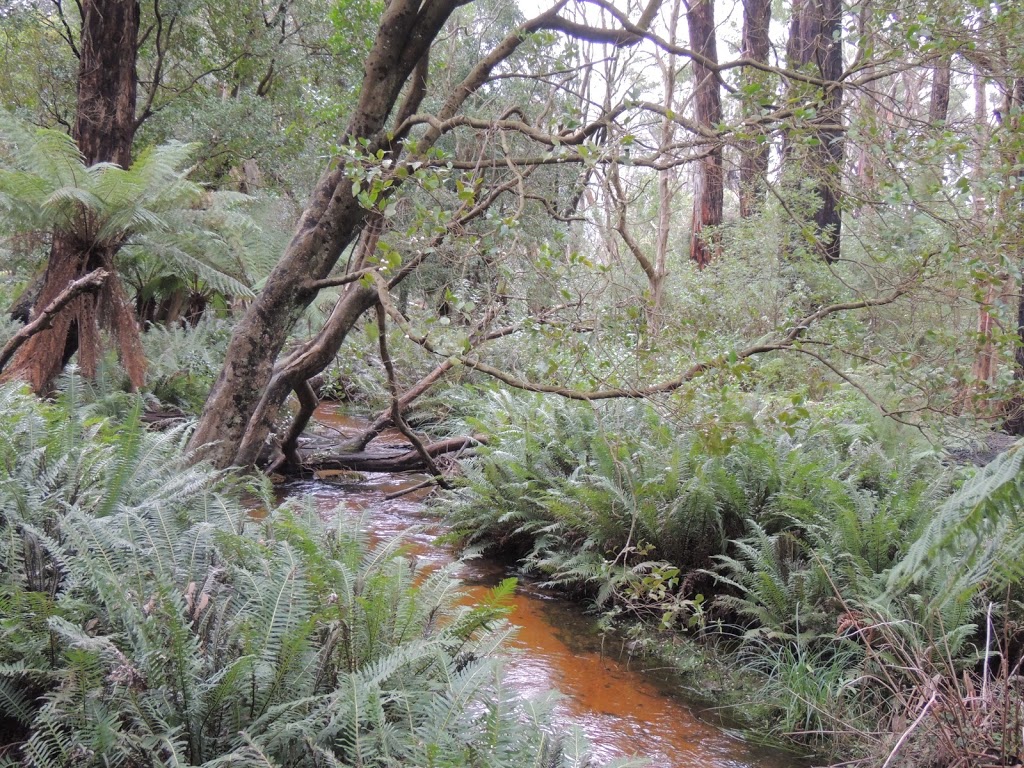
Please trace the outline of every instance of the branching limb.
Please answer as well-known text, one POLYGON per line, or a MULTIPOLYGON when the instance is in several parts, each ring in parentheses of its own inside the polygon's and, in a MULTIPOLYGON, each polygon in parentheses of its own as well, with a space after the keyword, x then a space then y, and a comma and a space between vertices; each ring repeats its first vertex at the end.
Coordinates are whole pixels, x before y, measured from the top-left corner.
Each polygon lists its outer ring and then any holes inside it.
POLYGON ((433 458, 422 442, 405 421, 402 415, 394 369, 388 350, 386 338, 387 334, 385 312, 382 304, 378 303, 376 309, 379 348, 381 359, 387 374, 389 390, 391 395, 391 418, 393 423, 414 447, 438 485, 443 488, 447 489, 451 487, 444 477, 433 458))
POLYGON ((302 465, 297 452, 299 438, 303 430, 308 423, 319 404, 319 400, 309 381, 305 379, 293 389, 300 404, 300 410, 293 421, 281 444, 281 449, 285 460, 290 468, 297 469, 302 465))
MULTIPOLYGON (((516 324, 488 331, 486 330, 503 309, 503 304, 497 303, 490 308, 474 326, 468 337, 469 349, 475 349, 489 341, 513 334, 520 328, 516 324)), ((399 405, 402 410, 407 410, 414 401, 428 391, 459 363, 455 358, 447 357, 399 397, 399 405)), ((391 407, 378 414, 369 427, 346 444, 346 450, 359 451, 365 450, 368 444, 392 424, 391 407)))
MULTIPOLYGON (((584 390, 554 385, 546 385, 524 380, 481 361, 464 355, 453 355, 464 365, 520 390, 557 395, 569 399, 588 401, 623 398, 641 398, 670 393, 708 372, 745 359, 770 352, 793 349, 811 327, 828 317, 835 314, 891 304, 907 294, 917 285, 933 254, 928 254, 914 273, 883 296, 825 305, 797 320, 789 330, 774 341, 751 345, 743 349, 695 363, 679 376, 647 387, 621 387, 593 390, 584 390)), ((426 337, 415 333, 402 316, 382 301, 389 314, 403 329, 410 339, 432 352, 437 352, 426 337)), ((381 283, 378 277, 378 295, 382 296, 381 283)))

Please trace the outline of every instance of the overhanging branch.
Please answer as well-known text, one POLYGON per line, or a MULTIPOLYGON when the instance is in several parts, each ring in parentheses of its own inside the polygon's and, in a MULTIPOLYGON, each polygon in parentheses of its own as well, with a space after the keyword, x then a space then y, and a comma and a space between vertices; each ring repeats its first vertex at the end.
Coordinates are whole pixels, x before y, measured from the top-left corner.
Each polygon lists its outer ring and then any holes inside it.
POLYGON ((26 325, 12 337, 0 352, 0 372, 20 347, 37 333, 50 327, 56 315, 70 302, 84 293, 98 291, 109 276, 109 271, 98 269, 71 283, 46 307, 42 310, 38 316, 26 325))

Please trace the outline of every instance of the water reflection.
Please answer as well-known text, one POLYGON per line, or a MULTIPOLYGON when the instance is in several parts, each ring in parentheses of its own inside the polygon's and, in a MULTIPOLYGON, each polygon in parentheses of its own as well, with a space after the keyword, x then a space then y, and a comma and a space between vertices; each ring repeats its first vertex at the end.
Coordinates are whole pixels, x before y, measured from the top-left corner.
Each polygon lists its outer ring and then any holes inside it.
MULTIPOLYGON (((611 649, 603 652, 600 638, 595 635, 593 619, 581 614, 578 607, 523 583, 513 599, 515 609, 510 621, 519 627, 515 651, 507 664, 507 683, 528 697, 556 688, 565 696, 554 706, 555 723, 578 725, 590 739, 595 756, 603 760, 641 754, 650 758, 652 766, 667 768, 790 768, 795 761, 755 747, 699 718, 690 708, 659 690, 655 683, 657 676, 632 668, 611 649)), ((436 520, 424 514, 419 492, 387 500, 385 496, 417 484, 422 477, 367 473, 355 482, 330 483, 313 480, 289 483, 284 489, 287 494, 312 497, 324 516, 345 515, 355 524, 363 519, 373 537, 384 540, 405 534, 408 549, 423 561, 440 566, 453 561, 450 551, 433 543, 443 530, 436 520)), ((471 593, 481 594, 507 574, 501 566, 493 562, 475 561, 460 565, 459 572, 471 593)))

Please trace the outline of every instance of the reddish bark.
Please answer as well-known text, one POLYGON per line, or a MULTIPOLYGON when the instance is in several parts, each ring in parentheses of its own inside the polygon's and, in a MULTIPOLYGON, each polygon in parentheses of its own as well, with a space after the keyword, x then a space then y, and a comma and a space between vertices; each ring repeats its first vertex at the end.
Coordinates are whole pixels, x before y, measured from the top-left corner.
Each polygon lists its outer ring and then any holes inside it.
MULTIPOLYGON (((690 256, 703 269, 718 251, 717 235, 705 236, 704 229, 721 225, 723 212, 723 162, 721 144, 713 143, 699 163, 695 187, 690 256)), ((708 133, 714 132, 723 119, 718 76, 717 71, 694 59, 693 64, 695 116, 697 124, 708 133)), ((713 0, 692 0, 686 13, 692 49, 710 62, 717 62, 717 54, 713 0)))

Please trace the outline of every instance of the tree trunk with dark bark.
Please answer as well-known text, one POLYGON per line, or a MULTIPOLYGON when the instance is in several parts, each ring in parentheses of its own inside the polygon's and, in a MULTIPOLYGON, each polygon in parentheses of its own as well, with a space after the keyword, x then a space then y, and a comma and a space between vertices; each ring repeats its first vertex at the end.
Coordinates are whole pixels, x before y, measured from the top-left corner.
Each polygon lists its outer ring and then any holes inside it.
MULTIPOLYGON (((1007 220, 1006 231, 1010 233, 1011 240, 1007 244, 1008 251, 1015 252, 1018 265, 1024 265, 1024 244, 1021 240, 1022 196, 1020 189, 1024 174, 1021 170, 1024 159, 1024 121, 1021 117, 1021 110, 1024 106, 1024 77, 1017 77, 1010 81, 1006 90, 1004 106, 1007 135, 1004 139, 1003 164, 1010 174, 1004 195, 1000 202, 1000 214, 1006 218, 1016 217, 1016 227, 1007 220), (1015 194, 1009 190, 1017 189, 1015 194)), ((1017 295, 1017 320, 1016 347, 1014 355, 1014 381, 1018 392, 1007 405, 1007 417, 1004 424, 1005 431, 1019 437, 1024 435, 1024 288, 1018 280, 1017 295)))
MULTIPOLYGON (((740 183, 739 207, 741 217, 746 218, 758 212, 763 204, 765 192, 765 175, 768 167, 770 142, 766 140, 746 139, 741 142, 740 183)), ((742 57, 767 65, 770 49, 769 29, 771 20, 771 0, 743 0, 743 28, 742 57)), ((744 94, 744 117, 748 120, 755 120, 760 113, 762 104, 775 102, 775 96, 768 74, 750 67, 743 72, 743 84, 750 91, 744 94)), ((757 128, 752 124, 748 130, 752 132, 757 128)))
POLYGON ((933 124, 947 121, 950 96, 951 78, 951 57, 947 54, 934 65, 932 72, 932 80, 929 104, 929 122, 933 124))
MULTIPOLYGON (((722 223, 723 207, 723 161, 721 144, 710 138, 714 142, 706 150, 706 154, 699 162, 694 197, 690 257, 701 267, 706 266, 717 252, 718 234, 704 234, 705 228, 718 226, 722 223)), ((723 120, 718 74, 715 70, 694 59, 693 65, 696 123, 710 135, 723 120)), ((691 48, 710 62, 717 62, 717 52, 713 0, 691 0, 687 14, 691 48)))
MULTIPOLYGON (((18 352, 3 378, 26 379, 37 393, 45 392, 76 350, 83 373, 92 375, 101 356, 100 327, 111 330, 118 341, 121 360, 134 386, 142 386, 145 372, 145 361, 134 311, 113 265, 119 242, 97 242, 86 235, 90 226, 84 215, 76 232, 55 234, 47 267, 45 281, 34 306, 46 307, 74 281, 98 269, 112 273, 97 294, 80 295, 55 317, 50 328, 33 336, 18 352)), ((136 0, 81 0, 82 17, 76 118, 72 133, 87 166, 108 161, 125 168, 129 167, 136 124, 136 59, 140 18, 136 0)))
POLYGON ((790 131, 785 152, 787 164, 795 167, 799 178, 811 178, 816 202, 812 219, 816 226, 816 251, 828 262, 835 262, 840 257, 841 234, 841 185, 844 157, 842 117, 843 90, 839 81, 843 72, 842 49, 842 0, 794 0, 787 52, 790 67, 803 70, 825 82, 825 86, 814 86, 798 81, 790 81, 791 97, 805 103, 815 110, 806 131, 790 131), (814 93, 803 93, 812 88, 814 93))

